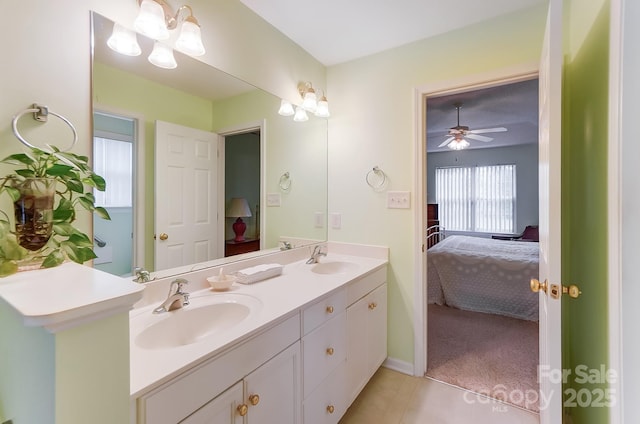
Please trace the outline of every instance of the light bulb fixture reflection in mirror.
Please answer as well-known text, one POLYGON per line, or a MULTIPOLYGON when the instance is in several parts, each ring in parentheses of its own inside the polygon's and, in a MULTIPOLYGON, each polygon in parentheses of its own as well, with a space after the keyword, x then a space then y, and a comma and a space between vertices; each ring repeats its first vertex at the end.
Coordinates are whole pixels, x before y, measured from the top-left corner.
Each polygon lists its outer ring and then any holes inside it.
POLYGON ((308 82, 303 84, 299 88, 299 90, 303 100, 302 107, 308 111, 315 113, 318 105, 317 101, 317 97, 311 83, 308 82))
POLYGON ((293 106, 289 101, 283 99, 282 98, 280 107, 278 111, 278 114, 282 116, 290 116, 294 115, 295 112, 293 106))
POLYGON ((466 140, 463 138, 457 138, 453 140, 448 144, 449 148, 453 150, 461 150, 466 148, 469 147, 470 143, 466 140))
POLYGON ((316 116, 322 118, 329 118, 330 116, 328 101, 325 95, 323 93, 323 95, 319 101, 318 100, 317 107, 315 113, 316 116))
POLYGON ((129 56, 137 56, 141 54, 141 49, 137 41, 137 37, 135 32, 126 28, 118 23, 115 23, 113 29, 112 34, 107 41, 108 47, 117 52, 129 56))
POLYGON ((177 63, 176 62, 173 54, 173 50, 168 46, 156 40, 153 50, 148 58, 149 62, 158 67, 166 69, 173 69, 177 67, 177 63))
POLYGON ((293 120, 296 122, 303 122, 308 120, 309 119, 307 114, 304 108, 300 106, 297 106, 293 120))

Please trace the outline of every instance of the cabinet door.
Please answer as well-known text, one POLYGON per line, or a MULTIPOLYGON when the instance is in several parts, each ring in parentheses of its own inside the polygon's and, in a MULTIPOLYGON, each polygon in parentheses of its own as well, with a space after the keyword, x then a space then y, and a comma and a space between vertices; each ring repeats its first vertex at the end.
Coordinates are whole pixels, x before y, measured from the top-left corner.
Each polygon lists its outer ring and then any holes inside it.
POLYGON ((238 406, 242 405, 243 397, 243 383, 239 382, 221 394, 190 416, 180 422, 183 424, 243 424, 243 418, 238 411, 238 406))
POLYGON ((245 394, 244 401, 248 408, 246 418, 246 424, 284 423, 299 423, 301 402, 300 343, 297 342, 264 364, 245 378, 245 394))
POLYGON ((353 402, 366 383, 367 365, 367 334, 366 334, 368 310, 368 305, 366 296, 347 308, 347 365, 348 371, 347 386, 348 402, 349 404, 353 402))
POLYGON ((385 360, 387 356, 387 284, 385 283, 372 292, 366 297, 367 301, 368 314, 367 323, 367 367, 370 378, 385 360))

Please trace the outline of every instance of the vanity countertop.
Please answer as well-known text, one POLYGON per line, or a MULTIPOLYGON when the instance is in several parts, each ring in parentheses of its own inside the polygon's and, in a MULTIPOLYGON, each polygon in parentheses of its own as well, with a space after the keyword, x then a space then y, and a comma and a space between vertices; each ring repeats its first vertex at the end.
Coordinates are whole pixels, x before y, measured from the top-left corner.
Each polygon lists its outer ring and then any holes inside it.
MULTIPOLYGON (((329 256, 320 258, 320 262, 341 261, 358 265, 343 272, 332 274, 319 274, 311 271, 312 266, 305 263, 306 259, 285 264, 281 275, 254 284, 246 285, 235 283, 229 291, 217 292, 207 288, 191 292, 191 299, 197 299, 202 296, 216 296, 228 294, 249 295, 259 300, 261 305, 253 316, 232 328, 207 337, 196 343, 165 349, 144 349, 136 344, 136 336, 145 328, 152 324, 143 316, 143 324, 137 324, 140 314, 149 314, 157 304, 146 305, 130 311, 131 323, 130 339, 131 353, 131 397, 134 399, 177 376, 188 369, 216 356, 237 344, 286 319, 297 313, 307 305, 347 284, 355 279, 373 272, 386 265, 388 261, 386 248, 382 248, 384 255, 357 256, 348 251, 329 248, 329 256)), ((207 278, 201 273, 196 277, 184 276, 200 287, 204 287, 199 280, 207 278)), ((268 259, 272 262, 277 262, 277 256, 268 259)), ((370 253, 372 249, 363 249, 364 254, 370 253)), ((211 269, 209 275, 215 275, 216 269, 211 269)))
POLYGON ((113 314, 130 310, 133 304, 141 298, 143 287, 118 277, 70 261, 51 269, 19 272, 0 280, 0 298, 7 302, 21 316, 25 326, 42 326, 52 333, 113 314))

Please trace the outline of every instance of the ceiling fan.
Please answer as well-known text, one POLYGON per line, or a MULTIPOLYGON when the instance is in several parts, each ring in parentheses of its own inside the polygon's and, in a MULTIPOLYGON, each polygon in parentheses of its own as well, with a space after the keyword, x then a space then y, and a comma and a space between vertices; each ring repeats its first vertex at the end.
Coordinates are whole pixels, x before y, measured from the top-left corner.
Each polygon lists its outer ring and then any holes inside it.
POLYGON ((467 138, 484 142, 489 142, 493 140, 493 138, 478 134, 497 132, 505 132, 508 130, 503 127, 489 128, 470 130, 468 126, 460 126, 460 109, 463 105, 460 103, 455 103, 454 105, 457 111, 457 125, 449 129, 448 138, 437 147, 443 147, 446 145, 452 149, 457 150, 463 149, 469 146, 469 142, 464 138, 467 138))

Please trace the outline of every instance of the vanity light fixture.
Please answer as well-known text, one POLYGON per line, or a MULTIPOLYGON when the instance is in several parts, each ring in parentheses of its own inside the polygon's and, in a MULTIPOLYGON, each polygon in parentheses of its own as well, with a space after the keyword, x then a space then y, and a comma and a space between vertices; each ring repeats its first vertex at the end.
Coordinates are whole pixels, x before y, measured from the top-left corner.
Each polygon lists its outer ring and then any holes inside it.
POLYGON ((140 11, 134 22, 135 29, 141 33, 155 40, 166 40, 171 36, 169 31, 178 28, 180 20, 180 34, 175 43, 175 48, 186 54, 193 56, 200 56, 204 54, 205 50, 202 41, 200 27, 197 20, 193 15, 193 11, 191 7, 187 5, 181 5, 175 13, 170 5, 163 0, 138 0, 140 5, 140 11), (187 11, 188 15, 182 18, 183 11, 187 11))
POLYGON ((323 95, 319 101, 318 100, 317 107, 315 113, 317 117, 325 118, 329 118, 330 116, 328 101, 326 97, 323 92, 323 95))
POLYGON ((177 67, 177 63, 175 59, 173 54, 173 50, 168 46, 159 41, 155 41, 153 50, 148 58, 149 62, 158 67, 166 69, 173 69, 177 67))
POLYGON ((317 97, 310 81, 305 83, 301 83, 298 88, 303 100, 302 107, 308 111, 315 113, 318 105, 317 97))
POLYGON ((309 119, 307 114, 304 108, 300 106, 296 106, 295 114, 293 120, 296 122, 303 122, 308 120, 309 119))
POLYGON ((282 116, 290 116, 294 115, 295 112, 292 104, 288 101, 282 98, 280 107, 278 111, 278 114, 282 116))
POLYGON ((115 23, 113 29, 112 34, 107 41, 107 45, 113 50, 124 55, 131 56, 137 56, 141 54, 141 49, 137 41, 137 37, 135 32, 126 28, 119 23, 115 23))

